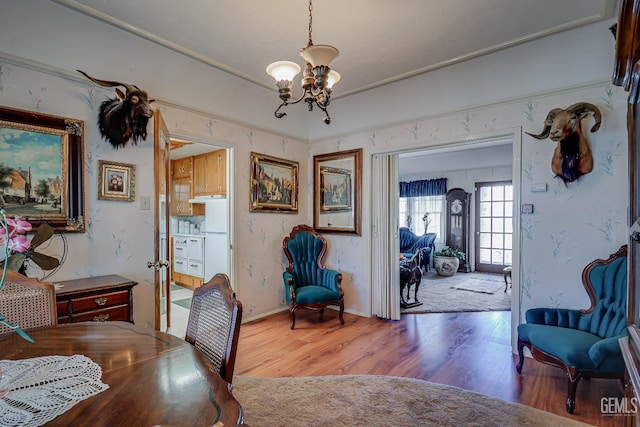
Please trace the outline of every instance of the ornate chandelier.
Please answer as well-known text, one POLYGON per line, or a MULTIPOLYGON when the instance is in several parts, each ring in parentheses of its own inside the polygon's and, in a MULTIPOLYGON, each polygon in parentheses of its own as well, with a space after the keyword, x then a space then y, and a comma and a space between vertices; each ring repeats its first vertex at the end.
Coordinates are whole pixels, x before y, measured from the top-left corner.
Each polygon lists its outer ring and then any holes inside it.
POLYGON ((328 45, 313 45, 312 40, 312 0, 309 0, 309 9, 308 45, 299 52, 306 62, 306 66, 301 84, 304 93, 293 102, 289 102, 294 77, 301 71, 301 67, 294 62, 286 61, 280 61, 272 63, 266 68, 266 72, 274 78, 279 91, 279 97, 283 101, 274 112, 277 118, 283 118, 287 113, 280 110, 290 104, 296 104, 303 100, 307 104, 309 112, 313 110, 314 105, 325 112, 324 122, 330 125, 331 119, 327 111, 332 90, 332 86, 340 80, 340 75, 330 68, 330 64, 339 54, 338 48, 328 45))

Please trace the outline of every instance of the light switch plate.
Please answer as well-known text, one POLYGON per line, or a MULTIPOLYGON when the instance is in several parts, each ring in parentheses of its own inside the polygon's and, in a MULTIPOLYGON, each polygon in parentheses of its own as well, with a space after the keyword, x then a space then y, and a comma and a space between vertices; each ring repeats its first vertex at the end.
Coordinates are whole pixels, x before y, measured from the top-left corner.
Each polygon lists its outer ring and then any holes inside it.
POLYGON ((521 213, 526 214, 532 214, 534 209, 534 205, 532 204, 522 204, 521 207, 521 213))
POLYGON ((530 191, 533 192, 546 192, 547 190, 547 184, 545 183, 534 183, 530 185, 530 191))
POLYGON ((150 197, 148 196, 141 196, 140 199, 140 209, 143 210, 150 210, 150 197))

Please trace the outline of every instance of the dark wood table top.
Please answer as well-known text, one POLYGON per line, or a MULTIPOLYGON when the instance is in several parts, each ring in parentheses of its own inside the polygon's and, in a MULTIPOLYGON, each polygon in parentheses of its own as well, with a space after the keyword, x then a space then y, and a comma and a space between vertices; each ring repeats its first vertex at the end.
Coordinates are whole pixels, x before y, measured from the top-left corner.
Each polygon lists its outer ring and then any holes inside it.
POLYGON ((30 330, 29 334, 35 341, 34 345, 14 334, 0 336, 0 360, 13 360, 52 355, 85 355, 102 367, 102 381, 111 387, 107 390, 83 401, 50 422, 46 426, 146 426, 163 425, 186 426, 211 426, 220 420, 226 427, 243 423, 243 410, 231 393, 231 386, 223 380, 204 354, 180 338, 153 330, 141 328, 127 322, 86 322, 60 325, 43 329, 30 330))
POLYGON ((138 283, 136 282, 118 275, 107 275, 103 276, 98 276, 55 282, 62 286, 56 289, 56 295, 64 295, 80 291, 84 291, 108 289, 117 286, 134 286, 138 283))

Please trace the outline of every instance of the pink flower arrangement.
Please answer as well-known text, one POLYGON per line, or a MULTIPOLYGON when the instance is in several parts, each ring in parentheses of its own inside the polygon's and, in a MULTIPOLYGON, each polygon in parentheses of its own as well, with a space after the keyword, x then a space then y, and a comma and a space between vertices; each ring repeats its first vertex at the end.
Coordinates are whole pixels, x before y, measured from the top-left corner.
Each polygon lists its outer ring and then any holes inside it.
POLYGON ((5 246, 5 259, 12 253, 25 253, 30 247, 30 240, 26 237, 26 233, 32 230, 32 226, 29 222, 15 218, 15 219, 4 217, 4 221, 0 221, 0 245, 5 246))
MULTIPOLYGON (((0 245, 4 246, 4 257, 2 269, 0 276, 0 289, 3 286, 10 256, 17 253, 24 253, 30 248, 31 244, 25 234, 33 229, 29 222, 21 220, 17 218, 8 218, 4 210, 0 208, 0 245)), ((7 320, 5 316, 0 313, 0 323, 13 330, 27 341, 34 342, 32 338, 18 326, 13 324, 7 320)), ((6 395, 5 391, 0 390, 0 398, 6 395)))

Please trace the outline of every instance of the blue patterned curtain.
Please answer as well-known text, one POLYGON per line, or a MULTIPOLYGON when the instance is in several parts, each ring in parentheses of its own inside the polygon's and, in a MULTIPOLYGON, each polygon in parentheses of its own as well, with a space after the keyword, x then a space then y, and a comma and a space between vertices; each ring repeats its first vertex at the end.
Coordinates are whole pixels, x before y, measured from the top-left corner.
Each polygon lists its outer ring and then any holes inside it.
POLYGON ((399 182, 399 197, 409 197, 430 196, 445 195, 447 191, 447 178, 438 178, 440 179, 422 180, 407 182, 399 182))

